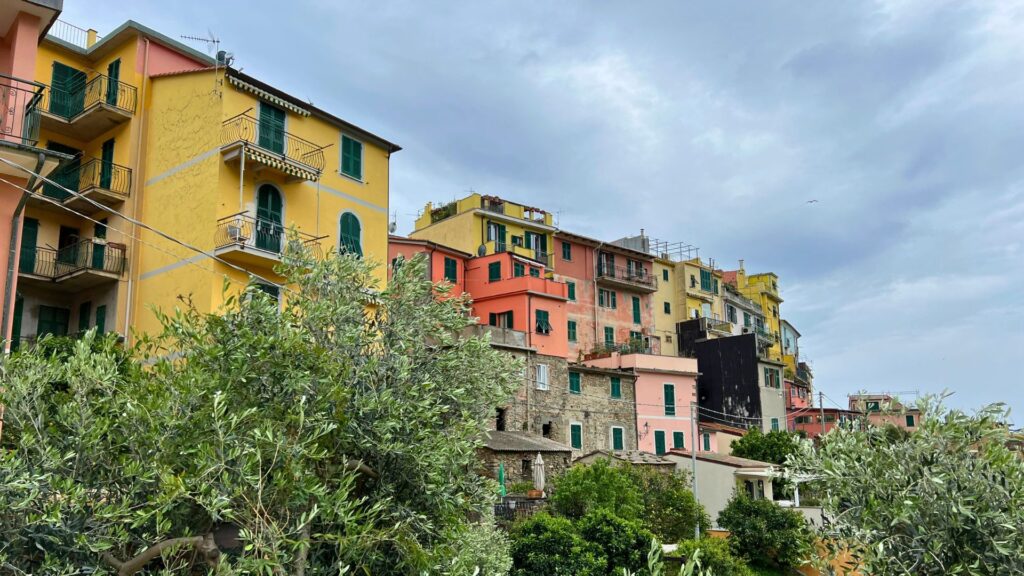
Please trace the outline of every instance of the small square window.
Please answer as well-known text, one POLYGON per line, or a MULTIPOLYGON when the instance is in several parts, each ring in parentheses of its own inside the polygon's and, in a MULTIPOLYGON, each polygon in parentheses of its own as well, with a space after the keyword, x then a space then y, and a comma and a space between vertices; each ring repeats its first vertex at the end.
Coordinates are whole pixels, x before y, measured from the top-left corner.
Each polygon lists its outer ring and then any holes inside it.
POLYGON ((523 263, 519 262, 513 262, 513 277, 521 277, 525 275, 525 267, 523 263))
POLYGON ((663 303, 664 313, 667 314, 671 314, 671 303, 669 302, 665 302, 663 303))

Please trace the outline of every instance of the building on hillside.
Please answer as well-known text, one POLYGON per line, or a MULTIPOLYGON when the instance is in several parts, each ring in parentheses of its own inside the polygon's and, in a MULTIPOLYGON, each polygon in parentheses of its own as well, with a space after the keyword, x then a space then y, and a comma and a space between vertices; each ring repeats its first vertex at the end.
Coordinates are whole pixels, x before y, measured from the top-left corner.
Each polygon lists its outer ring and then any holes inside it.
POLYGON ((538 454, 542 457, 547 482, 562 475, 572 465, 571 450, 565 445, 527 432, 489 431, 482 447, 479 451, 479 456, 482 463, 484 476, 497 479, 499 468, 503 464, 506 486, 518 482, 533 482, 533 477, 535 460, 538 454))
POLYGON ((803 434, 807 437, 813 439, 829 432, 838 426, 848 422, 859 422, 863 415, 858 412, 836 408, 816 408, 810 407, 805 409, 790 412, 788 417, 792 423, 791 430, 803 434))
POLYGON ((608 460, 612 466, 621 466, 625 465, 650 469, 665 474, 673 474, 676 470, 676 463, 660 456, 646 451, 631 450, 625 451, 597 450, 575 459, 574 464, 591 465, 600 460, 608 460))
POLYGON ((754 331, 770 342, 768 355, 770 359, 782 362, 782 349, 780 341, 781 323, 780 306, 783 300, 780 294, 777 274, 771 273, 747 274, 742 259, 740 265, 737 270, 722 272, 722 277, 725 282, 731 284, 744 296, 750 300, 759 304, 763 312, 764 322, 762 326, 755 323, 754 331))
POLYGON ((429 203, 415 223, 415 228, 409 237, 429 240, 479 256, 484 256, 509 252, 535 261, 550 269, 553 263, 549 247, 553 245, 552 235, 555 231, 551 214, 543 210, 508 201, 494 196, 485 196, 475 193, 464 198, 441 205, 429 203))
MULTIPOLYGON (((0 5, 0 139, 0 176, 7 182, 0 182, 0 237, 8 240, 0 259, 4 271, 0 283, 0 291, 3 295, 2 328, 0 335, 4 343, 4 351, 17 347, 22 337, 22 320, 27 306, 21 292, 33 293, 32 281, 23 282, 18 272, 22 259, 21 254, 13 249, 28 235, 34 241, 38 231, 35 218, 26 218, 26 210, 36 211, 35 200, 29 196, 44 185, 44 178, 52 177, 67 164, 76 160, 72 156, 47 147, 48 135, 41 130, 42 118, 51 97, 49 87, 37 80, 37 69, 46 58, 42 43, 54 26, 64 25, 57 19, 62 9, 62 0, 9 0, 0 5)), ((35 250, 27 258, 26 264, 34 267, 35 250)), ((30 300, 28 310, 37 310, 38 305, 30 300)))
POLYGON ((861 414, 871 425, 880 426, 889 424, 913 432, 921 423, 922 413, 918 408, 903 403, 900 399, 893 395, 884 393, 878 394, 868 394, 856 394, 848 396, 849 410, 861 414))
MULTIPOLYGON (((733 456, 726 454, 702 451, 696 454, 695 496, 711 518, 713 528, 718 528, 717 517, 725 508, 735 492, 744 493, 750 498, 773 500, 773 479, 781 475, 778 467, 772 464, 733 456)), ((689 451, 673 450, 663 457, 674 462, 678 471, 688 473, 693 471, 693 457, 689 451)))
POLYGON ((391 235, 388 239, 389 280, 396 264, 401 260, 409 260, 418 254, 424 254, 426 259, 426 278, 435 283, 445 281, 452 284, 452 292, 457 295, 466 292, 466 263, 472 258, 471 254, 425 240, 420 240, 391 235))
POLYGON ((148 306, 170 309, 186 301, 201 311, 216 311, 225 300, 224 278, 231 280, 234 293, 255 281, 261 289, 278 297, 280 277, 272 271, 284 252, 301 244, 315 254, 339 248, 381 260, 387 255, 388 163, 398 146, 232 67, 230 57, 223 53, 214 59, 131 20, 104 36, 67 25, 53 28, 41 43, 35 69, 36 81, 49 84, 40 106, 40 145, 75 158, 54 174, 55 185, 43 186, 44 199, 33 199, 26 208, 19 263, 19 284, 14 341, 93 328, 130 335, 159 328, 148 306), (218 256, 216 260, 132 223, 134 218, 178 240, 218 256))
POLYGON ((699 423, 699 434, 698 451, 719 453, 729 455, 732 450, 731 446, 737 440, 746 434, 747 429, 714 422, 705 421, 699 423))
POLYGON ((640 353, 655 353, 660 346, 660 341, 652 336, 654 322, 651 296, 658 288, 658 282, 652 271, 653 258, 645 252, 638 251, 563 231, 555 233, 555 276, 569 285, 568 319, 569 359, 578 360, 591 353, 617 351, 640 353))
POLYGON ((607 353, 587 357, 585 364, 592 366, 628 370, 635 376, 636 410, 635 424, 639 450, 660 455, 671 449, 691 448, 694 432, 691 407, 697 402, 696 386, 697 364, 695 359, 670 357, 648 354, 629 354, 607 353))
POLYGON ((770 358, 757 343, 755 334, 744 334, 722 338, 709 338, 696 341, 695 349, 700 375, 698 379, 698 399, 704 418, 737 427, 747 428, 759 424, 765 432, 784 429, 786 425, 786 412, 782 380, 783 364, 770 358))

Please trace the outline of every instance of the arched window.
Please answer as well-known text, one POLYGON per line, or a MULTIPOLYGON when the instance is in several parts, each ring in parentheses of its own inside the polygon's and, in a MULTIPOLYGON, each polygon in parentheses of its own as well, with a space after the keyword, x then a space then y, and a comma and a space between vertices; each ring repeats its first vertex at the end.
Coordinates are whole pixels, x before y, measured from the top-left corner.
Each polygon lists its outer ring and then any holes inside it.
POLYGON ((339 236, 340 242, 340 248, 345 251, 353 253, 360 257, 363 255, 361 247, 361 225, 357 217, 352 212, 345 212, 340 219, 340 231, 339 236))

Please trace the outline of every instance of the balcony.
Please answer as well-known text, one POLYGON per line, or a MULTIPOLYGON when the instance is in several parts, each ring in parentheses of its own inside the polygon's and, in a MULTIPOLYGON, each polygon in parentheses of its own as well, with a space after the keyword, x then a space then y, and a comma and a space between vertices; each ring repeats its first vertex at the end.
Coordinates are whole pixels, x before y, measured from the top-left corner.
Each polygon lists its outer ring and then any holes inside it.
POLYGON ((553 266, 553 254, 538 249, 530 248, 517 244, 510 244, 506 242, 496 241, 490 241, 486 243, 487 254, 495 254, 507 252, 538 262, 550 270, 553 266))
POLYGON ((83 85, 72 89, 50 87, 43 99, 41 125, 46 129, 80 141, 90 141, 114 127, 131 119, 137 107, 137 90, 135 86, 101 74, 97 74, 83 85))
POLYGON ((55 250, 51 248, 39 247, 22 249, 19 264, 19 276, 24 285, 53 287, 68 291, 77 291, 116 281, 123 275, 127 265, 126 248, 123 244, 109 243, 99 239, 84 239, 74 244, 55 250))
MULTIPOLYGON (((107 207, 113 211, 128 198, 131 186, 132 169, 93 157, 81 163, 76 163, 53 174, 51 179, 65 188, 76 191, 81 195, 107 207)), ((44 184, 43 195, 55 199, 76 210, 91 213, 97 210, 95 206, 79 196, 75 196, 56 186, 44 184)))
POLYGON ((594 360, 609 357, 615 352, 621 355, 640 354, 652 354, 651 347, 642 340, 633 340, 626 343, 606 343, 597 345, 589 352, 584 354, 584 361, 594 360))
POLYGON ((720 335, 727 336, 732 335, 732 323, 726 320, 722 319, 716 315, 713 315, 709 317, 699 317, 700 325, 700 330, 703 331, 716 333, 720 335))
MULTIPOLYGON (((282 254, 292 246, 288 231, 281 224, 253 217, 244 212, 226 217, 218 220, 214 243, 216 255, 240 264, 270 267, 281 261, 282 254)), ((323 253, 320 241, 327 236, 316 237, 299 231, 296 242, 311 251, 314 257, 322 259, 323 253)))
POLYGON ((635 291, 650 293, 657 291, 658 287, 657 279, 641 267, 631 267, 609 266, 599 262, 597 273, 597 279, 599 283, 635 291))
POLYGON ((28 146, 34 146, 39 142, 40 112, 39 106, 45 96, 45 85, 11 76, 0 74, 0 137, 3 141, 28 146))
POLYGON ((749 331, 755 334, 758 340, 768 346, 775 344, 778 340, 778 336, 762 325, 761 326, 755 325, 750 327, 749 326, 749 331))
POLYGON ((222 139, 221 152, 225 161, 244 161, 248 170, 250 161, 256 170, 269 170, 285 176, 288 180, 317 180, 325 166, 324 147, 298 137, 273 126, 262 126, 257 119, 245 112, 225 121, 222 125, 222 139))

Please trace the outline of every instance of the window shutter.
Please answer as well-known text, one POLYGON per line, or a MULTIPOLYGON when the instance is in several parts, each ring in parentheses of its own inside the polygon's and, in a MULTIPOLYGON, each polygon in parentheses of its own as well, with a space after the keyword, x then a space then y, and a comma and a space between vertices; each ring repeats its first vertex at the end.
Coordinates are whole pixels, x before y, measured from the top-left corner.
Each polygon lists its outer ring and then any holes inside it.
POLYGON ((675 404, 674 384, 664 384, 663 388, 664 392, 665 414, 667 416, 675 416, 676 413, 675 404))
POLYGON ((661 430, 655 430, 655 451, 657 455, 662 455, 666 453, 666 445, 665 432, 661 430))
POLYGON ((577 325, 575 321, 569 320, 567 324, 567 328, 568 340, 571 342, 575 342, 577 339, 577 325))
POLYGON ((359 180, 362 180, 362 158, 363 146, 361 142, 344 135, 342 135, 342 164, 341 169, 342 173, 359 180))
POLYGON ((576 300, 576 287, 575 282, 571 282, 567 282, 567 288, 568 298, 571 302, 576 300))
POLYGON ((621 377, 610 377, 610 397, 614 399, 618 399, 622 397, 621 390, 621 377))
POLYGON ((639 297, 633 295, 632 300, 632 307, 633 321, 636 325, 641 323, 641 302, 639 297))
POLYGON ((614 335, 614 327, 604 327, 605 344, 609 346, 613 346, 615 342, 614 335))
POLYGON ((570 393, 575 394, 581 394, 581 377, 580 373, 576 372, 569 372, 569 389, 570 393))
POLYGON ((617 309, 617 293, 614 291, 610 291, 611 303, 611 308, 613 309, 617 309))
POLYGON ((363 255, 361 247, 361 226, 357 217, 349 211, 341 215, 340 224, 340 243, 342 248, 346 251, 361 257, 363 255))
POLYGON ((96 308, 95 315, 95 324, 96 330, 98 334, 102 334, 105 332, 106 314, 106 305, 101 305, 96 308))
POLYGON ((623 428, 619 427, 612 427, 612 449, 616 451, 624 450, 623 428))
POLYGON ((684 443, 684 433, 680 431, 673 431, 673 448, 683 449, 685 448, 684 443))
POLYGON ((663 269, 662 272, 663 281, 668 281, 669 279, 669 274, 668 269, 663 269))
POLYGON ((501 262, 491 262, 488 266, 488 277, 490 282, 501 281, 501 262))
POLYGON ((445 265, 445 279, 453 283, 457 283, 457 261, 454 259, 446 257, 444 267, 445 265))
POLYGON ((703 435, 703 439, 704 451, 710 451, 710 437, 709 433, 704 433, 703 435))
POLYGON ((87 301, 80 304, 79 311, 78 328, 80 332, 88 331, 89 323, 91 312, 91 301, 87 301))
POLYGON ((513 277, 520 277, 525 275, 525 269, 523 264, 519 262, 513 262, 513 277))
POLYGON ((571 443, 571 447, 578 450, 582 448, 582 426, 579 424, 571 424, 570 429, 571 443))

